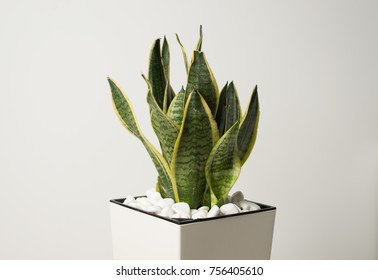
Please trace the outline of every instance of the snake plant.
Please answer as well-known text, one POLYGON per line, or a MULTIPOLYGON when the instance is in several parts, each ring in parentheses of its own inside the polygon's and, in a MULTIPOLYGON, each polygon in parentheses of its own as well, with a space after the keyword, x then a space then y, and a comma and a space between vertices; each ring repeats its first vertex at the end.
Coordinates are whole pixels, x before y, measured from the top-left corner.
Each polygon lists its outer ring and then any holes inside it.
POLYGON ((227 83, 220 92, 212 71, 201 48, 203 36, 201 26, 200 31, 200 37, 189 64, 186 52, 177 35, 176 36, 184 57, 187 75, 187 85, 176 93, 171 87, 170 78, 170 56, 169 47, 166 37, 154 41, 149 58, 148 77, 142 75, 148 87, 147 96, 147 102, 149 106, 151 122, 160 144, 161 152, 156 149, 146 138, 139 127, 130 101, 117 83, 112 79, 108 77, 114 109, 123 126, 141 141, 151 158, 156 168, 158 175, 156 187, 163 197, 173 198, 177 202, 187 202, 192 209, 205 205, 210 207, 216 204, 220 206, 225 202, 232 187, 240 174, 241 168, 248 158, 255 143, 259 118, 259 107, 257 85, 253 91, 246 112, 242 115, 236 88, 233 82, 227 83))

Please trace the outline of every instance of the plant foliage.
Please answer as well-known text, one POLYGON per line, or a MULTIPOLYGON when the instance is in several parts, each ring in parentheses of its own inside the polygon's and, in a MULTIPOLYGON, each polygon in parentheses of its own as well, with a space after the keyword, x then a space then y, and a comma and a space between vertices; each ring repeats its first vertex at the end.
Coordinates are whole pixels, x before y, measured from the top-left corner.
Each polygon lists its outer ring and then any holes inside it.
POLYGON ((157 189, 163 196, 172 198, 177 202, 187 202, 191 208, 197 208, 203 205, 209 206, 220 205, 224 203, 232 187, 239 176, 242 166, 250 155, 256 140, 260 112, 258 99, 257 86, 253 90, 248 108, 243 116, 236 88, 233 82, 227 82, 219 94, 218 86, 204 53, 201 49, 203 39, 201 26, 199 39, 189 64, 185 48, 176 34, 176 38, 182 50, 187 73, 187 85, 176 94, 170 85, 170 56, 168 42, 165 37, 162 43, 160 39, 155 40, 151 49, 149 60, 148 77, 143 76, 147 84, 147 101, 150 111, 151 124, 160 144, 161 153, 146 139, 139 127, 129 99, 114 80, 108 78, 115 112, 126 129, 141 141, 151 158, 158 172, 157 189))

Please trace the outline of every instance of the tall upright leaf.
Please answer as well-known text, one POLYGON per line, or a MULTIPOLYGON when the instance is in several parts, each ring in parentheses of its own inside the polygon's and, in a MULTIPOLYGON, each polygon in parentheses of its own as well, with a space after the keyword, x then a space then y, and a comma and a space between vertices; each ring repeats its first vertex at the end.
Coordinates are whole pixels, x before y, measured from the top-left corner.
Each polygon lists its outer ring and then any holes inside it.
POLYGON ((186 70, 187 74, 189 70, 189 65, 186 51, 184 47, 179 38, 178 34, 176 34, 176 37, 177 41, 179 44, 181 48, 184 60, 186 70))
POLYGON ((147 101, 149 105, 150 111, 151 123, 154 130, 159 140, 163 155, 169 164, 171 163, 172 155, 174 147, 178 134, 179 130, 171 119, 161 110, 156 101, 154 97, 151 93, 152 87, 150 83, 146 77, 143 74, 142 76, 145 80, 147 84, 149 89, 147 95, 147 101))
POLYGON ((254 146, 256 140, 260 113, 258 97, 257 86, 256 86, 253 91, 247 110, 244 115, 242 122, 240 126, 238 138, 237 142, 241 160, 242 164, 247 160, 254 146))
POLYGON ((149 61, 148 78, 151 84, 152 88, 152 93, 157 103, 161 109, 163 109, 164 95, 166 86, 166 82, 162 60, 161 56, 160 39, 156 39, 151 49, 149 61))
POLYGON ((228 86, 228 82, 221 92, 219 102, 216 118, 220 135, 222 135, 231 127, 237 122, 241 122, 241 110, 239 100, 236 89, 232 81, 228 86))
POLYGON ((145 137, 141 131, 137 123, 133 109, 130 102, 119 86, 111 79, 109 77, 108 80, 110 86, 113 103, 113 106, 117 115, 124 127, 140 140, 146 149, 152 160, 158 172, 161 186, 160 186, 167 196, 173 198, 178 202, 178 194, 175 179, 171 171, 167 162, 163 157, 149 141, 145 137))
POLYGON ((206 185, 205 170, 206 162, 214 144, 215 144, 219 137, 217 126, 212 116, 211 112, 204 99, 197 91, 190 94, 185 107, 183 121, 175 147, 171 165, 171 169, 174 174, 178 188, 180 201, 187 202, 192 209, 201 206, 206 185))
POLYGON ((199 40, 197 44, 196 49, 197 51, 201 51, 203 38, 202 25, 200 25, 200 35, 199 40))
POLYGON ((241 169, 241 163, 237 145, 237 140, 239 129, 239 122, 236 122, 218 141, 212 150, 206 163, 205 174, 206 172, 206 179, 212 193, 215 195, 216 199, 212 198, 211 202, 212 206, 220 201, 223 203, 227 197, 230 190, 239 176, 241 169))
POLYGON ((163 108, 162 108, 164 113, 166 113, 171 103, 175 96, 174 90, 172 88, 170 82, 170 55, 168 42, 165 36, 164 37, 161 57, 163 66, 165 79, 166 81, 166 85, 164 91, 163 108))
POLYGON ((218 104, 219 94, 219 90, 216 81, 203 52, 194 51, 193 60, 189 70, 186 92, 187 95, 194 90, 198 90, 208 105, 214 117, 216 112, 218 104))
POLYGON ((166 81, 169 81, 170 79, 170 56, 169 45, 167 40, 165 36, 164 37, 162 49, 162 53, 161 56, 164 72, 165 77, 166 81))
POLYGON ((185 102, 185 91, 183 87, 177 95, 176 95, 171 104, 168 110, 167 115, 178 127, 180 127, 182 122, 184 112, 185 102))

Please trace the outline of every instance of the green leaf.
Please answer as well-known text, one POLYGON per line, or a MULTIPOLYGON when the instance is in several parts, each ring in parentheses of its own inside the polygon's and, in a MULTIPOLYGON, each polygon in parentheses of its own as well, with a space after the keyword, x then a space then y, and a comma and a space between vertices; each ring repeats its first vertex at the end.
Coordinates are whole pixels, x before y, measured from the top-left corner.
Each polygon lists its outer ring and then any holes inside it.
POLYGON ((160 39, 156 39, 152 47, 150 54, 149 63, 148 78, 151 84, 152 88, 152 93, 157 103, 161 109, 163 109, 164 95, 166 86, 166 82, 162 60, 161 56, 160 43, 160 39))
POLYGON ((200 37, 198 42, 196 48, 197 51, 201 51, 203 38, 202 25, 200 25, 200 37))
POLYGON ((150 110, 150 114, 152 126, 159 140, 164 158, 167 160, 168 164, 172 163, 171 162, 174 147, 178 134, 179 130, 174 123, 159 107, 154 97, 151 93, 152 88, 147 78, 143 74, 142 76, 145 80, 147 84, 149 89, 147 95, 147 101, 149 105, 150 110))
POLYGON ((170 55, 168 42, 165 36, 164 37, 162 49, 162 58, 161 56, 164 72, 164 73, 166 81, 169 81, 170 79, 170 55))
POLYGON ((163 111, 165 113, 166 113, 169 107, 175 96, 175 94, 171 86, 169 80, 168 82, 167 80, 166 87, 164 94, 163 111))
POLYGON ((260 112, 259 105, 258 97, 257 86, 256 86, 253 91, 248 107, 247 111, 246 111, 240 126, 238 138, 237 142, 241 160, 242 165, 246 162, 254 146, 256 139, 260 112))
POLYGON ((231 127, 237 122, 241 122, 241 110, 238 95, 235 87, 232 81, 229 86, 227 83, 221 92, 219 102, 216 118, 216 122, 217 122, 220 135, 222 135, 231 127))
POLYGON ((181 48, 184 60, 186 70, 187 74, 188 72, 189 65, 186 51, 179 38, 178 34, 176 34, 176 37, 177 41, 179 44, 181 48))
POLYGON ((176 180, 180 201, 187 202, 192 209, 201 206, 206 186, 205 169, 206 162, 214 144, 215 144, 219 137, 217 126, 212 116, 211 112, 204 99, 197 91, 190 94, 184 110, 183 122, 176 142, 172 159, 171 168, 176 180))
POLYGON ((159 175, 160 181, 160 188, 162 188, 168 197, 174 198, 178 202, 178 194, 175 179, 171 171, 167 162, 163 157, 149 141, 145 137, 141 131, 137 123, 133 109, 130 102, 119 86, 111 79, 109 77, 108 80, 110 86, 113 104, 113 106, 117 115, 124 127, 139 139, 142 143, 146 149, 152 160, 156 168, 159 175))
POLYGON ((227 197, 230 190, 239 176, 241 169, 241 163, 237 147, 237 140, 239 129, 239 122, 236 122, 218 141, 212 150, 207 161, 205 170, 207 183, 210 187, 211 192, 215 195, 216 199, 212 198, 211 202, 212 206, 221 200, 224 201, 227 197))
POLYGON ((185 91, 183 87, 177 95, 176 95, 171 104, 167 112, 167 116, 179 127, 181 127, 183 116, 185 104, 185 91))
POLYGON ((213 115, 215 115, 217 109, 219 96, 219 92, 217 84, 213 74, 206 60, 205 56, 203 52, 194 51, 193 60, 189 70, 187 86, 186 91, 186 95, 195 90, 198 90, 207 103, 213 115))

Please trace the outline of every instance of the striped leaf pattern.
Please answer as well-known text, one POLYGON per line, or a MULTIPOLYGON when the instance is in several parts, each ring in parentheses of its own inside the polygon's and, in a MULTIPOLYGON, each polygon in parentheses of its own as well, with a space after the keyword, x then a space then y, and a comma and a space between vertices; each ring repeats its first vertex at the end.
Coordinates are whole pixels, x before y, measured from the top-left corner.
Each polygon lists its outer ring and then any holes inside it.
POLYGON ((215 122, 212 116, 211 112, 204 99, 199 93, 195 91, 189 97, 185 107, 183 121, 174 150, 171 167, 175 177, 178 188, 180 201, 186 202, 194 208, 201 206, 206 186, 205 169, 205 165, 213 146, 218 139, 218 130, 215 122))
POLYGON ((146 139, 138 125, 130 101, 113 79, 108 78, 114 109, 123 126, 140 140, 146 149, 154 164, 158 173, 156 188, 164 198, 169 197, 177 201, 187 202, 192 209, 205 205, 210 207, 214 205, 221 206, 226 200, 229 193, 239 176, 242 166, 248 158, 255 144, 257 133, 260 112, 257 87, 254 88, 248 107, 243 118, 238 95, 234 82, 226 83, 220 94, 215 78, 202 50, 203 40, 202 26, 200 26, 200 36, 189 65, 186 51, 176 33, 176 37, 183 54, 187 76, 187 84, 176 94, 171 85, 170 78, 170 54, 168 41, 165 36, 163 40, 155 40, 150 52, 148 71, 148 78, 142 75, 148 85, 147 100, 149 107, 152 127, 160 143, 161 153, 146 139))
POLYGON ((149 63, 148 78, 151 84, 152 88, 152 93, 154 96, 157 103, 161 109, 163 109, 164 95, 166 87, 166 80, 164 72, 164 69, 161 57, 160 39, 156 39, 151 49, 149 63))
POLYGON ((241 169, 241 163, 237 146, 237 140, 239 129, 239 122, 236 122, 219 140, 214 147, 211 152, 206 163, 206 167, 205 171, 207 183, 210 188, 210 194, 214 194, 213 198, 211 200, 211 205, 217 204, 220 201, 224 201, 227 197, 230 190, 239 176, 241 169))
POLYGON ((179 127, 181 127, 183 116, 185 104, 185 90, 182 88, 178 94, 176 95, 171 104, 168 110, 167 114, 170 119, 179 127))
POLYGON ((149 141, 148 141, 140 130, 138 125, 130 102, 119 86, 111 79, 109 77, 108 80, 110 86, 113 103, 114 108, 117 115, 124 127, 128 130, 140 140, 146 149, 152 160, 156 168, 159 175, 160 182, 160 186, 166 195, 167 196, 178 200, 178 196, 176 184, 174 177, 171 172, 171 171, 167 162, 163 157, 149 141))
POLYGON ((247 111, 246 111, 240 126, 238 138, 237 142, 241 160, 243 165, 245 163, 249 156, 254 146, 256 140, 260 113, 258 97, 257 86, 256 86, 253 91, 248 107, 247 111))
POLYGON ((226 84, 222 90, 220 95, 219 104, 216 117, 216 121, 218 125, 220 136, 222 135, 236 123, 241 121, 241 110, 238 95, 235 86, 233 82, 231 82, 230 85, 226 84))
POLYGON ((194 51, 193 60, 189 70, 186 92, 187 96, 191 91, 197 90, 202 95, 209 107, 213 115, 215 115, 217 109, 219 96, 219 92, 218 87, 212 72, 206 60, 204 53, 198 51, 194 51))

